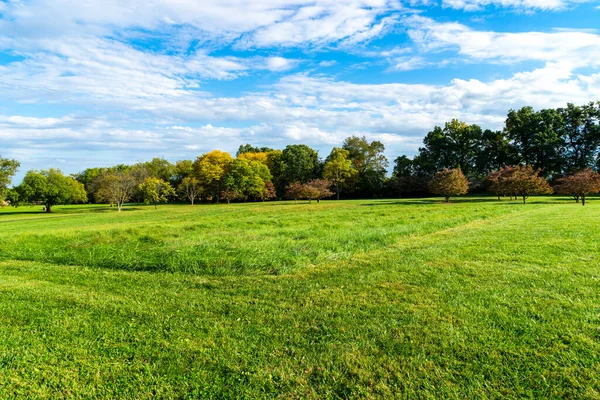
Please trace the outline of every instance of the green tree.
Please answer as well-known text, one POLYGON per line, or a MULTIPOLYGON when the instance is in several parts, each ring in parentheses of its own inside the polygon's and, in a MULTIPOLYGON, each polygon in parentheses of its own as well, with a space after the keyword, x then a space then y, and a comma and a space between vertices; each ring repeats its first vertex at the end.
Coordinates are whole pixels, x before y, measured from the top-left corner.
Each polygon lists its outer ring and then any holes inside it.
POLYGON ((149 204, 154 204, 156 210, 159 203, 167 203, 170 197, 175 196, 175 191, 169 183, 157 178, 151 177, 145 179, 143 183, 139 185, 139 189, 143 194, 145 202, 149 204))
POLYGON ((324 167, 323 176, 325 179, 331 182, 335 190, 337 200, 340 200, 340 194, 342 191, 346 182, 351 181, 355 178, 358 173, 352 166, 352 162, 349 158, 349 152, 341 148, 334 147, 332 151, 328 157, 324 167))
POLYGON ((45 171, 29 171, 25 176, 21 184, 15 189, 18 194, 20 203, 31 203, 38 202, 44 205, 46 212, 50 213, 53 206, 57 205, 77 203, 83 203, 87 201, 87 195, 83 184, 70 177, 64 176, 60 170, 54 169, 50 169, 45 171))
POLYGON ((6 197, 8 186, 11 182, 12 178, 17 171, 20 166, 19 162, 15 160, 0 157, 0 202, 3 202, 6 197))
POLYGON ((357 186, 362 195, 366 195, 370 194, 374 195, 380 193, 386 179, 388 162, 386 157, 384 156, 385 146, 379 141, 368 142, 365 137, 352 136, 346 139, 343 144, 342 148, 349 152, 348 156, 357 172, 357 186))
POLYGON ((231 163, 227 173, 223 180, 224 186, 223 192, 234 193, 235 197, 246 200, 250 197, 256 199, 264 199, 268 191, 267 184, 271 179, 270 171, 266 165, 258 161, 251 161, 241 158, 236 158, 231 163))
POLYGON ((286 184, 293 182, 297 182, 305 183, 308 181, 317 177, 319 165, 319 159, 317 151, 305 145, 301 144, 299 145, 288 145, 283 151, 281 156, 283 179, 286 184))
POLYGON ((564 173, 571 174, 584 170, 594 164, 594 159, 598 151, 600 144, 600 104, 590 103, 580 107, 569 103, 566 108, 562 108, 558 109, 563 121, 562 130, 562 135, 564 139, 564 147, 563 151, 564 163, 564 173))

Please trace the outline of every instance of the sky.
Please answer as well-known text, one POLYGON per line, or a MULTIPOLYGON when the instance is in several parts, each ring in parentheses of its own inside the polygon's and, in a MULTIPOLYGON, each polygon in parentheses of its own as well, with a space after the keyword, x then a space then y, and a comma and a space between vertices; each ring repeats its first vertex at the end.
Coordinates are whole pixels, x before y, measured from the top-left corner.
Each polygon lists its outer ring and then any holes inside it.
POLYGON ((284 148, 287 144, 304 143, 318 150, 323 159, 348 136, 357 135, 384 142, 389 161, 400 155, 415 155, 427 131, 454 118, 492 129, 501 129, 508 110, 530 105, 537 109, 600 101, 600 0, 78 0, 0 0, 0 156, 18 159, 23 164, 15 182, 30 169, 59 168, 70 175, 89 167, 136 163, 160 156, 169 160, 192 159, 215 148, 235 153, 240 144, 284 148))

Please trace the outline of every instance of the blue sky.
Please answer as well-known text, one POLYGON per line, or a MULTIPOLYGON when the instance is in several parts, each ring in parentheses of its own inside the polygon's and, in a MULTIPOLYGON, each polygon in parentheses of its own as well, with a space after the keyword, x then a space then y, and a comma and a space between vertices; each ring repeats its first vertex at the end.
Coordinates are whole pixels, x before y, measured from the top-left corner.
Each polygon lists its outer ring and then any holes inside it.
POLYGON ((0 155, 21 160, 22 168, 17 180, 27 170, 54 167, 71 174, 88 167, 139 162, 159 155, 173 161, 196 156, 216 148, 234 153, 241 143, 280 148, 293 143, 305 143, 318 149, 323 157, 350 135, 363 135, 383 142, 390 160, 401 154, 414 155, 425 133, 453 117, 491 129, 501 129, 507 110, 529 105, 539 109, 600 100, 600 1, 575 0, 345 0, 0 0, 0 155))

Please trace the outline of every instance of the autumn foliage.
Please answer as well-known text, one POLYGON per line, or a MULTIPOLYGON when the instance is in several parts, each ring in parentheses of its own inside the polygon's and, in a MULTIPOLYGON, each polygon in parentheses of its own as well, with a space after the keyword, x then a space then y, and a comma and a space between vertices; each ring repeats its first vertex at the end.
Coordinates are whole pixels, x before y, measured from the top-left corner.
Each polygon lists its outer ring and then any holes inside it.
POLYGON ((468 193, 469 182, 459 167, 455 169, 445 169, 436 173, 429 184, 430 191, 434 194, 443 196, 448 203, 452 197, 468 193))
POLYGON ((557 189, 558 193, 572 196, 578 203, 580 198, 582 201, 582 205, 585 205, 586 195, 593 194, 600 192, 600 175, 588 168, 580 172, 572 175, 565 178, 559 179, 557 189))
POLYGON ((490 184, 490 190, 500 196, 521 197, 525 204, 528 197, 532 195, 551 194, 553 191, 549 183, 540 175, 540 171, 535 169, 531 165, 506 166, 497 171, 491 173, 488 177, 490 184))

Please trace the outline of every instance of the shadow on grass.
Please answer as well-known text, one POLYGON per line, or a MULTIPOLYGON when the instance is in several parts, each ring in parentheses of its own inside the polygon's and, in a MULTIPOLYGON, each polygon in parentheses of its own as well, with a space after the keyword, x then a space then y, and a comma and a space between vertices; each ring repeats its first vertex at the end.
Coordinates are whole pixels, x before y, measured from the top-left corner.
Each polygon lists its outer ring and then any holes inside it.
MULTIPOLYGON (((511 200, 507 198, 498 199, 490 197, 491 198, 452 198, 449 203, 445 202, 443 198, 436 199, 429 198, 419 199, 415 198, 407 199, 381 200, 371 203, 362 204, 359 206, 365 206, 369 207, 378 206, 403 205, 425 205, 438 204, 442 205, 463 204, 488 203, 486 204, 508 205, 523 204, 522 199, 511 200)), ((529 198, 526 205, 529 204, 565 204, 575 201, 564 198, 566 199, 551 199, 529 198)))
MULTIPOLYGON (((21 210, 17 209, 8 211, 0 211, 0 218, 3 216, 26 215, 34 215, 38 216, 45 215, 51 216, 56 215, 83 214, 102 214, 106 213, 117 212, 117 208, 111 208, 106 206, 93 208, 82 206, 81 207, 57 208, 48 213, 40 207, 39 210, 21 210)), ((142 208, 137 207, 123 207, 121 212, 137 211, 142 208)))

